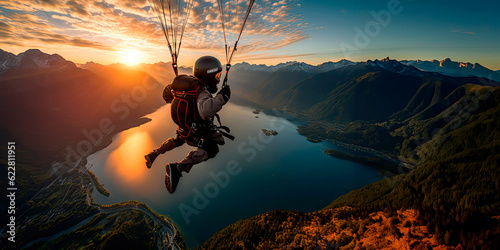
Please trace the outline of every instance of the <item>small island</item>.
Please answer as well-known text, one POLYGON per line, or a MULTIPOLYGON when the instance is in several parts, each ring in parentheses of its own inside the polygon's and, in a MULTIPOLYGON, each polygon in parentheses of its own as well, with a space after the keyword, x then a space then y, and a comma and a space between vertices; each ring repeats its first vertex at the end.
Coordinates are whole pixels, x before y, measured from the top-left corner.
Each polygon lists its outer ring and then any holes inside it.
POLYGON ((274 130, 272 130, 262 129, 262 132, 267 136, 274 136, 278 134, 278 132, 274 130))
POLYGON ((314 143, 319 143, 323 141, 320 139, 311 138, 307 137, 306 139, 311 142, 314 143))
POLYGON ((255 114, 260 114, 261 110, 259 109, 257 109, 252 112, 255 114))

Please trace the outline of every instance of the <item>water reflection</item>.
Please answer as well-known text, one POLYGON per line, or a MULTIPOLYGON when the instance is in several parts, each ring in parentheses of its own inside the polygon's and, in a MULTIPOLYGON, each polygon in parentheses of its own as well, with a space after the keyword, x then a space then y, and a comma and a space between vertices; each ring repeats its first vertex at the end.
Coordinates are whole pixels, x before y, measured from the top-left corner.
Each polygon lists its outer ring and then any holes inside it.
POLYGON ((113 151, 109 156, 108 161, 105 165, 104 173, 109 176, 113 176, 118 180, 115 184, 128 189, 139 191, 139 188, 147 184, 148 180, 146 176, 148 170, 144 165, 144 160, 143 155, 147 154, 150 149, 153 148, 154 144, 149 133, 143 129, 130 130, 125 132, 121 135, 121 142, 118 148, 113 151))

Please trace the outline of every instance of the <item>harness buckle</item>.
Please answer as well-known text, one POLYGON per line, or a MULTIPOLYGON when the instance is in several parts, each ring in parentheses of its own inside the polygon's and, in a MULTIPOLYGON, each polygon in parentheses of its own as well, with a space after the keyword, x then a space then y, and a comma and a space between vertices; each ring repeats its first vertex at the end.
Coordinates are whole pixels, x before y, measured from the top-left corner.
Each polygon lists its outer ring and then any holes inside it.
POLYGON ((204 143, 204 139, 203 138, 199 138, 197 141, 197 146, 198 148, 202 148, 204 143))

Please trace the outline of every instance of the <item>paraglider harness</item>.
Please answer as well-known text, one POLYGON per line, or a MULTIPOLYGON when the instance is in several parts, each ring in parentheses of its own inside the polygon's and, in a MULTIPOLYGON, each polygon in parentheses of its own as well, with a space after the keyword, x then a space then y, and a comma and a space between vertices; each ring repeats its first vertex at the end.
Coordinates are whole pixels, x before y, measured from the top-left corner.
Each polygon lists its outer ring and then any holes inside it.
POLYGON ((204 86, 199 80, 192 76, 180 75, 174 79, 171 85, 171 90, 173 97, 171 109, 171 115, 174 122, 178 125, 177 132, 178 136, 193 146, 202 147, 205 139, 215 132, 216 132, 229 139, 234 141, 235 137, 229 134, 231 130, 226 126, 222 126, 219 115, 217 113, 214 117, 218 120, 219 126, 214 125, 213 118, 207 120, 203 120, 200 115, 197 107, 198 99, 198 93, 204 86))

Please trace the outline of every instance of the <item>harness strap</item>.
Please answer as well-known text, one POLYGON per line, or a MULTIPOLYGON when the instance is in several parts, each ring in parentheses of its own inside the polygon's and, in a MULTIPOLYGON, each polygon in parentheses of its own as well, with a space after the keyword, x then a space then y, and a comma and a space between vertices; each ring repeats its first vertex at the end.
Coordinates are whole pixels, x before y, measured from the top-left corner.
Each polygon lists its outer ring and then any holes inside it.
POLYGON ((215 116, 214 116, 218 122, 220 126, 222 126, 220 116, 219 114, 215 114, 215 116))
POLYGON ((234 140, 235 138, 234 136, 223 131, 218 130, 219 133, 223 136, 231 140, 234 140))
POLYGON ((223 126, 221 122, 220 116, 219 114, 215 114, 215 116, 214 116, 219 124, 219 126, 215 126, 215 129, 222 135, 227 138, 231 140, 233 140, 236 138, 230 134, 229 135, 230 131, 229 127, 225 126, 223 126), (222 131, 223 130, 225 131, 222 131))

